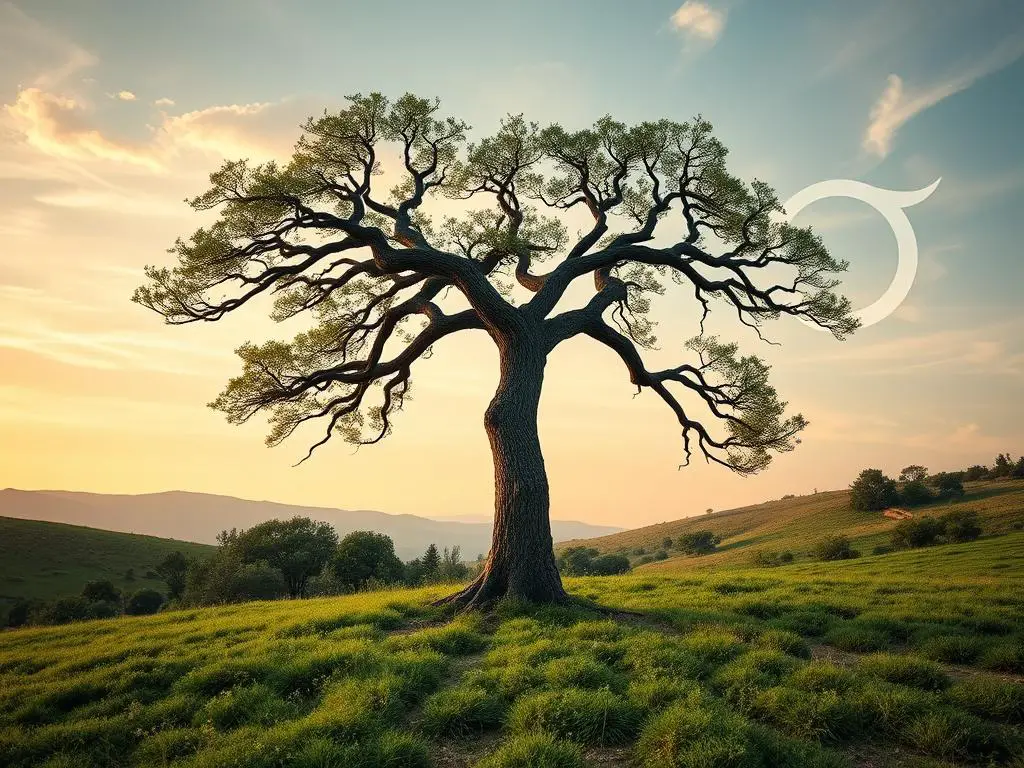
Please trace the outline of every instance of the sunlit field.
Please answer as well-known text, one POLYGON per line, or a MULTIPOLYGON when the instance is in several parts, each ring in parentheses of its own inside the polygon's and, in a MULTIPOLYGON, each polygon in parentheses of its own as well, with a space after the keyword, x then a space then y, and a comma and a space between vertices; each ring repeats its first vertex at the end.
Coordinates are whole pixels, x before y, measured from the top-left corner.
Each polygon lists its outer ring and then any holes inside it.
POLYGON ((643 571, 627 576, 568 580, 573 594, 617 610, 603 614, 581 608, 532 610, 509 603, 493 615, 446 616, 427 603, 452 587, 368 593, 346 597, 247 604, 6 632, 0 638, 0 764, 12 766, 284 766, 305 767, 532 766, 889 766, 1024 765, 1024 532, 849 561, 708 573, 643 571))
MULTIPOLYGON (((837 490, 776 500, 747 507, 691 517, 591 539, 566 542, 559 546, 585 545, 606 552, 625 551, 635 563, 638 547, 650 554, 662 547, 665 537, 675 538, 699 530, 710 530, 723 539, 715 552, 699 558, 686 557, 669 550, 669 559, 645 565, 644 569, 699 570, 748 565, 758 550, 791 551, 797 559, 807 558, 814 545, 823 538, 840 533, 850 538, 852 546, 864 554, 870 553, 875 546, 887 544, 897 521, 875 512, 867 513, 851 509, 849 490, 837 490)), ((915 508, 915 516, 939 516, 951 510, 977 513, 985 533, 1006 533, 1024 529, 1024 481, 967 482, 965 498, 952 502, 938 501, 915 508)))

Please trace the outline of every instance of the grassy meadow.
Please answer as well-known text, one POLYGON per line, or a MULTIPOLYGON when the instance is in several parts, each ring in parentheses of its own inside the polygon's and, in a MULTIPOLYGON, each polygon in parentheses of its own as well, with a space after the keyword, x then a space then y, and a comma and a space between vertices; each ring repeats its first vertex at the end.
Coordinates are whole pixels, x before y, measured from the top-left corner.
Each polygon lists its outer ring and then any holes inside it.
POLYGON ((828 563, 802 563, 770 569, 644 569, 627 576, 567 580, 574 595, 620 610, 609 615, 580 608, 540 610, 509 604, 492 615, 447 616, 427 604, 451 587, 369 593, 335 598, 244 604, 0 633, 0 766, 143 766, 343 768, 387 767, 576 768, 582 766, 868 768, 1024 765, 1024 533, 1013 532, 971 542, 828 563))

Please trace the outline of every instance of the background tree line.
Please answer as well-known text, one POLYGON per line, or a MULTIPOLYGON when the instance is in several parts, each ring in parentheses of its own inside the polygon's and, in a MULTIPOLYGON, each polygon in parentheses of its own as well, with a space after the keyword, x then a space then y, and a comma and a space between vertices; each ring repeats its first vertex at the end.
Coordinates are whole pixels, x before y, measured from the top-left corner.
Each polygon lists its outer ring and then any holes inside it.
POLYGON ((398 559, 390 536, 370 531, 355 531, 339 539, 332 525, 300 516, 287 520, 270 520, 245 530, 232 529, 217 535, 218 549, 208 558, 190 558, 178 551, 170 554, 154 568, 153 575, 165 583, 165 592, 146 588, 124 595, 109 581, 88 582, 80 595, 50 600, 19 600, 8 614, 8 625, 57 624, 98 618, 155 613, 165 606, 199 606, 269 599, 334 595, 387 586, 408 586, 465 581, 475 570, 463 562, 459 547, 441 549, 430 543, 423 555, 408 562, 398 559))

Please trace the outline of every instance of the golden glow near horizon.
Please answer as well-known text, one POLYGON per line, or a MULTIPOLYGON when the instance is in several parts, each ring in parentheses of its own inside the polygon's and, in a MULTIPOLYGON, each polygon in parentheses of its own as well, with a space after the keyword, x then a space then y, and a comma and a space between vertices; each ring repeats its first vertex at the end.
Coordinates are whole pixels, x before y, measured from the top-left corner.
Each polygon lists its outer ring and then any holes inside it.
MULTIPOLYGON (((486 334, 470 333, 445 341, 413 371, 413 397, 385 442, 356 451, 339 441, 325 446, 308 462, 294 469, 312 434, 307 432, 272 450, 264 447, 262 422, 234 428, 205 406, 239 367, 231 351, 244 341, 292 335, 294 326, 276 326, 255 306, 220 323, 173 327, 128 300, 146 264, 168 264, 167 247, 206 221, 180 201, 203 190, 207 174, 225 158, 286 156, 303 118, 339 103, 341 93, 376 88, 376 83, 350 83, 329 98, 268 96, 250 103, 220 103, 176 93, 93 77, 100 58, 11 5, 0 5, 0 46, 21 40, 20 81, 3 83, 0 135, 0 487, 130 493, 180 489, 286 502, 426 515, 481 514, 492 505, 492 467, 481 418, 496 381, 496 355, 486 334)), ((541 409, 541 432, 552 491, 552 517, 632 527, 797 493, 846 486, 862 467, 879 466, 892 473, 912 462, 943 470, 989 460, 999 451, 1022 451, 1019 393, 1024 363, 1020 317, 985 314, 983 297, 973 306, 932 305, 917 288, 898 315, 841 345, 794 322, 769 325, 765 333, 783 346, 768 347, 728 318, 716 317, 713 329, 772 362, 775 386, 812 423, 799 447, 757 478, 741 479, 699 460, 679 471, 682 449, 678 427, 663 404, 648 392, 637 398, 619 361, 608 350, 578 338, 557 349, 550 360, 541 409)), ((653 365, 681 362, 682 344, 694 331, 698 311, 685 290, 672 285, 659 310, 659 350, 649 358, 653 365)), ((862 210, 825 208, 819 215, 826 242, 857 243, 862 210)), ((612 106, 536 97, 531 120, 568 119, 565 109, 586 113, 575 122, 583 126, 612 106)), ((945 256, 964 245, 923 236, 921 282, 935 284, 946 275, 945 256)), ((879 294, 889 278, 854 272, 850 283, 860 300, 879 294)), ((486 102, 493 123, 530 89, 510 80, 508 108, 493 93, 486 102)), ((949 177, 936 195, 936 207, 963 200, 971 190, 949 177)), ((932 180, 934 167, 916 157, 919 177, 932 180)), ((737 169, 750 179, 753 162, 737 169)))

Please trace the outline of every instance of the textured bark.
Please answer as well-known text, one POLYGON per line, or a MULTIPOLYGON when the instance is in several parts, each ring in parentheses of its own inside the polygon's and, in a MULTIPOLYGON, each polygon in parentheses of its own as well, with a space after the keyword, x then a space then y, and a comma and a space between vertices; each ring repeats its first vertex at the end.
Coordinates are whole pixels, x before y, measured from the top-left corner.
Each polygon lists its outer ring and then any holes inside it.
POLYGON ((479 577, 464 590, 438 602, 468 607, 485 607, 497 600, 507 597, 538 603, 559 603, 568 601, 555 562, 549 516, 549 488, 538 433, 538 409, 543 380, 547 346, 535 334, 519 332, 511 339, 497 338, 500 355, 500 383, 485 415, 485 428, 490 441, 495 471, 495 513, 491 547, 488 559, 479 577))

